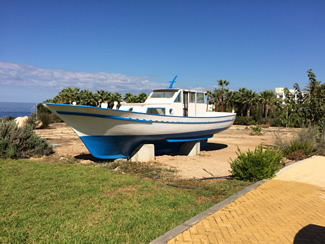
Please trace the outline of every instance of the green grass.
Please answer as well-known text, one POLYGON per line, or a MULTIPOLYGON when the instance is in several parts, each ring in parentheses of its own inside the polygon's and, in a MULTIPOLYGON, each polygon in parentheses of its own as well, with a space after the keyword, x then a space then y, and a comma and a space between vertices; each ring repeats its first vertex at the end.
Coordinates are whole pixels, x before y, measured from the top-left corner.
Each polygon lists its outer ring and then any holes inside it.
MULTIPOLYGON (((167 182, 145 179, 129 174, 122 174, 103 168, 70 164, 0 159, 1 178, 0 199, 0 243, 41 243, 45 242, 68 243, 147 243, 234 193, 240 190, 250 183, 240 181, 231 181, 212 184, 194 182, 197 189, 191 190, 170 187, 166 187, 167 182)), ((179 184, 183 182, 174 182, 179 184)))

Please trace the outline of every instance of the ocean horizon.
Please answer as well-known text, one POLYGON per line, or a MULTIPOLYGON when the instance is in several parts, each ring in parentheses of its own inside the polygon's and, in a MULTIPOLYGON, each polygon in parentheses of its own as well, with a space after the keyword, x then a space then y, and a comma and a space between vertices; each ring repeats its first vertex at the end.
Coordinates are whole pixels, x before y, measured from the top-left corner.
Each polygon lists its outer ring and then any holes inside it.
POLYGON ((27 116, 30 117, 31 113, 35 113, 36 111, 37 103, 33 103, 13 102, 0 102, 0 118, 6 118, 10 116, 14 117, 14 118, 27 116))

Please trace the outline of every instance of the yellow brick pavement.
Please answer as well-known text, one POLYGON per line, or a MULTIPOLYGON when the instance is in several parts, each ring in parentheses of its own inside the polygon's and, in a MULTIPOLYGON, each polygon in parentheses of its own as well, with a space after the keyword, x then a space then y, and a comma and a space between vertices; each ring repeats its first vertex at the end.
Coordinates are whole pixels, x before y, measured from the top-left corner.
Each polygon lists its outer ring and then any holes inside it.
MULTIPOLYGON (((195 243, 325 243, 325 187, 322 185, 314 185, 299 181, 291 181, 284 180, 279 177, 268 181, 255 189, 245 194, 216 212, 212 214, 169 241, 168 244, 195 243), (312 240, 315 242, 307 242, 312 240)), ((318 165, 321 161, 325 166, 325 158, 318 158, 318 165)), ((325 172, 322 171, 317 177, 325 177, 325 172)))

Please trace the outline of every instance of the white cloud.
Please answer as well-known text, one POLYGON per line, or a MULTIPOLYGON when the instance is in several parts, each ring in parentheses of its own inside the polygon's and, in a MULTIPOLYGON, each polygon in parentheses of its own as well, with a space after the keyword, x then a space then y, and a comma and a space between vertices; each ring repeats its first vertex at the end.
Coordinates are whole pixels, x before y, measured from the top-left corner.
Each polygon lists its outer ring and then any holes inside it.
POLYGON ((78 87, 81 89, 88 89, 94 91, 102 89, 111 92, 115 92, 126 93, 124 92, 138 93, 143 91, 148 92, 156 88, 162 88, 167 87, 168 83, 158 83, 150 82, 146 76, 129 76, 124 74, 114 73, 107 73, 99 72, 95 73, 79 72, 74 72, 66 70, 41 68, 39 67, 29 65, 17 64, 6 62, 0 62, 0 86, 3 85, 14 87, 20 87, 33 88, 33 87, 58 90, 68 87, 78 87))

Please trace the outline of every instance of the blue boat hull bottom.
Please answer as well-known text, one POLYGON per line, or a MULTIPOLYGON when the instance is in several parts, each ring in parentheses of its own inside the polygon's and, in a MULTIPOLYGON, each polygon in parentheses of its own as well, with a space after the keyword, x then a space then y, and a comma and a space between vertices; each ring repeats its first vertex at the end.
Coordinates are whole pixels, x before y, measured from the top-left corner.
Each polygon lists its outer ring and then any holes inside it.
POLYGON ((214 133, 221 131, 225 129, 219 129, 216 131, 209 131, 202 135, 202 133, 196 133, 191 135, 187 134, 182 134, 176 135, 174 134, 169 137, 165 135, 135 136, 84 136, 80 137, 83 142, 89 151, 94 157, 102 159, 130 158, 136 147, 141 144, 154 144, 155 148, 155 154, 158 155, 164 154, 175 153, 179 152, 181 146, 185 143, 189 141, 200 141, 203 148, 207 143, 207 139, 212 137, 214 133))

